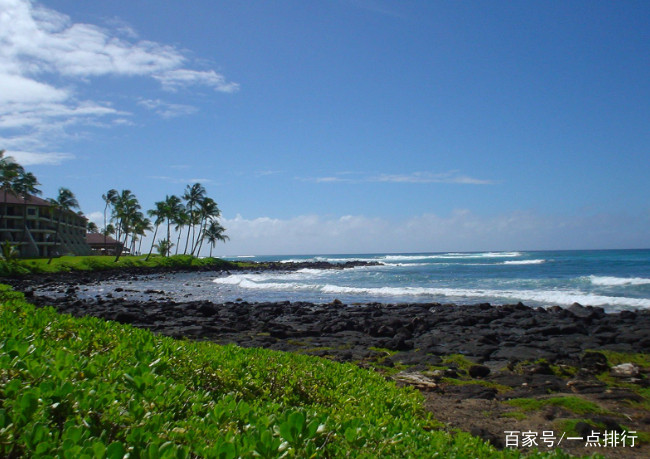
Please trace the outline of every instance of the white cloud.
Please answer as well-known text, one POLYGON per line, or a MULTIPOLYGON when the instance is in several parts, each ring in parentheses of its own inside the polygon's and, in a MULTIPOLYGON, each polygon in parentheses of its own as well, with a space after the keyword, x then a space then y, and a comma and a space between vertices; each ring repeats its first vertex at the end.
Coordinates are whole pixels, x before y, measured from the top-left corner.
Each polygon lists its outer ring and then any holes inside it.
MULTIPOLYGON (((99 229, 103 228, 104 224, 104 213, 99 211, 95 211, 85 216, 89 221, 96 224, 99 229)), ((107 217, 108 218, 110 218, 110 212, 107 217)))
POLYGON ((166 181, 172 183, 188 184, 199 183, 213 183, 213 180, 206 178, 182 178, 166 176, 150 176, 147 178, 158 180, 166 181))
POLYGON ((583 248, 613 248, 646 247, 650 244, 647 228, 650 223, 650 214, 635 217, 604 214, 567 218, 555 215, 543 215, 521 212, 492 216, 479 216, 467 210, 457 210, 448 216, 425 214, 396 221, 359 215, 351 215, 339 217, 308 215, 285 219, 263 217, 248 219, 240 215, 221 220, 230 239, 222 251, 234 255, 404 252, 471 251, 496 250, 531 250, 583 248))
POLYGON ((163 118, 168 119, 192 114, 198 111, 197 108, 189 105, 168 103, 159 99, 152 100, 150 99, 139 100, 138 104, 148 109, 153 111, 163 118))
POLYGON ((388 174, 384 173, 376 174, 355 174, 348 172, 330 176, 303 178, 297 177, 298 180, 320 183, 403 183, 419 184, 434 183, 443 183, 473 185, 491 185, 497 183, 491 180, 480 179, 467 176, 462 174, 458 171, 451 171, 443 173, 423 172, 414 172, 406 174, 388 174))
MULTIPOLYGON (((137 38, 137 33, 118 19, 112 19, 110 29, 91 24, 73 23, 68 16, 29 0, 0 0, 0 145, 23 150, 50 147, 60 140, 73 125, 86 124, 98 125, 100 120, 108 117, 117 118, 115 123, 103 124, 107 126, 124 123, 127 113, 104 102, 82 99, 80 89, 96 76, 149 77, 158 80, 164 90, 176 90, 197 85, 206 86, 221 92, 232 92, 238 90, 238 84, 227 81, 224 76, 212 70, 195 70, 187 67, 192 64, 178 48, 137 38)), ((195 108, 180 104, 165 104, 161 102, 157 109, 161 116, 170 117, 193 113, 195 108)))
POLYGON ((59 165, 64 161, 74 159, 74 155, 66 153, 58 153, 54 152, 50 153, 38 153, 18 151, 11 151, 7 153, 12 156, 19 163, 24 166, 39 165, 59 165))
POLYGON ((457 170, 443 173, 420 172, 416 172, 409 174, 382 174, 376 177, 370 178, 369 181, 403 183, 451 183, 462 184, 483 185, 494 184, 494 181, 474 178, 460 174, 457 170))
POLYGON ((175 91, 182 87, 186 87, 192 85, 204 85, 213 87, 215 90, 228 93, 236 92, 239 88, 238 83, 227 82, 224 76, 215 72, 214 70, 205 71, 201 71, 186 69, 175 69, 166 71, 158 75, 154 75, 155 79, 159 80, 164 88, 171 91, 175 91))

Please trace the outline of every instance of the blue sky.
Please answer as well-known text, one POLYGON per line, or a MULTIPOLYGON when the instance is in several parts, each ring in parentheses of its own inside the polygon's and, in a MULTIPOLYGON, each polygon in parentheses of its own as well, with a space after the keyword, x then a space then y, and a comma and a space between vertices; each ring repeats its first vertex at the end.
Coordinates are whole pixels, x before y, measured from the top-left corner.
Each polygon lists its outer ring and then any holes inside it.
POLYGON ((68 186, 77 196, 85 214, 101 224, 102 194, 111 188, 132 190, 146 210, 167 194, 181 194, 186 185, 199 180, 219 204, 231 241, 216 251, 224 254, 333 253, 614 248, 650 247, 650 3, 643 1, 503 2, 401 1, 357 0, 246 2, 119 0, 107 2, 0 0, 0 145, 38 176, 45 196, 55 196, 59 186, 68 186))

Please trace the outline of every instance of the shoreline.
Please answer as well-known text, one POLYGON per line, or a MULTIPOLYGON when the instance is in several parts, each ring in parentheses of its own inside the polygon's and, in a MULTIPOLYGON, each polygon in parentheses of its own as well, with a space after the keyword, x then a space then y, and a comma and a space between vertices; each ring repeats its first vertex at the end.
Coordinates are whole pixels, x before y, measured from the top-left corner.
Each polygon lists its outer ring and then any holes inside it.
MULTIPOLYGON (((607 363, 610 354, 650 354, 650 310, 607 313, 601 308, 575 304, 569 307, 532 308, 522 304, 498 305, 483 304, 465 305, 423 303, 346 305, 339 301, 323 304, 303 302, 252 302, 169 301, 163 291, 147 291, 148 298, 141 301, 125 299, 119 288, 92 299, 79 298, 86 285, 111 279, 139 282, 142 275, 164 275, 185 270, 175 268, 154 272, 150 270, 82 272, 35 276, 4 281, 26 294, 27 300, 39 306, 53 306, 60 312, 79 316, 90 315, 129 324, 172 337, 278 350, 312 355, 376 370, 404 385, 414 386, 424 394, 426 407, 452 428, 460 428, 503 448, 504 430, 556 430, 561 423, 579 419, 578 433, 609 426, 650 433, 650 411, 643 391, 650 386, 650 366, 636 366, 633 375, 611 377, 615 365, 607 363), (539 400, 569 396, 590 400, 605 411, 577 416, 569 411, 546 407, 542 413, 527 414, 523 420, 511 416, 514 411, 507 400, 523 398, 539 400), (492 414, 485 417, 474 415, 478 411, 492 414)), ((610 457, 643 457, 648 447, 628 449, 610 457)), ((591 454, 587 448, 567 449, 574 454, 591 454)), ((303 264, 288 268, 284 263, 274 269, 303 269, 303 264)))
POLYGON ((146 290, 139 292, 145 298, 136 300, 125 297, 129 289, 119 288, 92 298, 81 298, 77 296, 89 285, 115 280, 137 283, 143 281, 142 276, 160 276, 191 272, 211 272, 218 276, 232 272, 285 271, 290 272, 302 269, 343 269, 374 264, 366 262, 350 262, 343 264, 324 262, 272 262, 214 270, 208 266, 166 267, 147 268, 131 267, 118 270, 78 271, 28 275, 0 280, 27 295, 28 300, 42 306, 48 303, 63 312, 75 315, 89 315, 131 324, 173 336, 259 346, 292 351, 289 340, 305 338, 309 341, 353 339, 364 346, 400 351, 418 349, 431 354, 459 353, 482 361, 556 359, 586 351, 599 349, 623 352, 650 352, 650 310, 607 312, 602 307, 584 306, 576 303, 568 307, 530 307, 521 303, 497 305, 487 303, 463 304, 412 302, 398 304, 374 302, 345 304, 338 300, 323 304, 301 301, 273 301, 249 302, 241 299, 225 302, 174 300, 162 290, 146 290), (514 348, 511 353, 496 348, 514 348))

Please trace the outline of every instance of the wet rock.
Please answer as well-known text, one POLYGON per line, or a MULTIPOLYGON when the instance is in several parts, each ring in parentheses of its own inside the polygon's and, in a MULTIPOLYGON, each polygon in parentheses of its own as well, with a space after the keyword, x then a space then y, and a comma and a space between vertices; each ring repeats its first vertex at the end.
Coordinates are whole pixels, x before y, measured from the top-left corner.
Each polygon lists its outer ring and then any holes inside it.
POLYGON ((484 428, 474 426, 470 431, 470 434, 476 437, 479 437, 493 445, 495 448, 503 449, 505 445, 504 444, 502 436, 490 432, 484 428))
POLYGON ((609 368, 606 356, 599 352, 586 352, 582 357, 580 362, 581 368, 587 371, 588 373, 597 374, 601 373, 609 368))
POLYGON ((444 391, 447 394, 451 394, 461 399, 477 399, 494 400, 497 394, 497 390, 493 388, 483 386, 474 384, 469 384, 465 385, 449 385, 445 386, 444 391))
POLYGON ((139 320, 139 316, 135 313, 127 311, 121 311, 117 313, 116 313, 113 320, 114 320, 121 323, 128 324, 132 324, 138 321, 139 320))
POLYGON ((469 375, 473 378, 483 378, 489 375, 491 371, 489 367, 482 365, 472 365, 468 370, 469 375))

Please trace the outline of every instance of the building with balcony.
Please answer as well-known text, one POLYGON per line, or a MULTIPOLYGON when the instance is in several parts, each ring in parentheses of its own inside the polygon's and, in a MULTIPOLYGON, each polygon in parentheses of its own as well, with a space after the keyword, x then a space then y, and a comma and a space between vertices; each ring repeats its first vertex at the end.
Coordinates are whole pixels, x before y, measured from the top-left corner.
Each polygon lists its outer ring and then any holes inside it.
POLYGON ((60 211, 54 208, 48 201, 31 195, 24 196, 15 196, 9 193, 0 192, 0 243, 8 240, 18 246, 21 257, 42 257, 59 256, 68 254, 79 255, 89 255, 92 251, 86 242, 86 235, 87 219, 72 211, 60 211))

